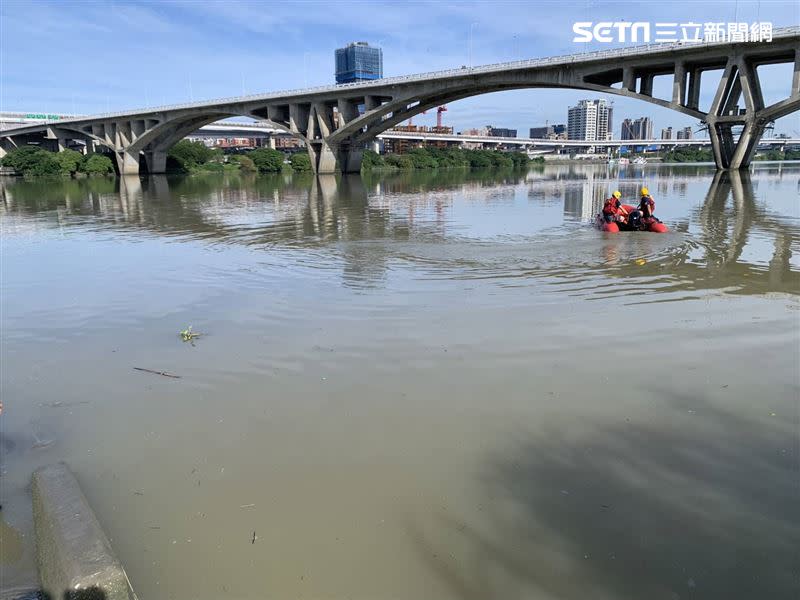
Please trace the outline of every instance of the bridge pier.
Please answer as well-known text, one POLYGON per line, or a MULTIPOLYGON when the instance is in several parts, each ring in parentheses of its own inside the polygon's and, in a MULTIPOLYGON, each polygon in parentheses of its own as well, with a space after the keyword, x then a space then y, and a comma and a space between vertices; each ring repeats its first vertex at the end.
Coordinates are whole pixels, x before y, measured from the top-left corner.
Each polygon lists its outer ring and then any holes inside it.
POLYGON ((363 154, 363 150, 359 148, 351 148, 349 144, 333 145, 321 140, 321 142, 312 142, 307 144, 309 154, 314 172, 318 174, 331 174, 339 171, 343 173, 355 173, 360 172, 363 154))
POLYGON ((139 175, 139 151, 123 150, 115 152, 118 167, 120 175, 139 175))
POLYGON ((337 169, 337 153, 335 148, 333 148, 325 142, 308 144, 308 150, 314 171, 318 174, 326 174, 335 173, 337 169))
POLYGON ((350 149, 340 152, 340 168, 342 173, 360 173, 363 155, 363 149, 350 149))
POLYGON ((148 174, 162 174, 166 172, 166 163, 167 153, 163 151, 151 151, 145 153, 145 158, 148 174))
POLYGON ((757 119, 749 119, 743 122, 739 121, 727 121, 719 122, 711 118, 708 122, 708 131, 716 166, 721 170, 737 170, 749 167, 754 157, 766 125, 757 119), (741 126, 742 130, 739 136, 738 140, 734 140, 733 130, 734 126, 741 126))
POLYGON ((749 167, 755 154, 766 125, 755 121, 751 121, 744 126, 730 160, 730 169, 740 169, 749 167))
POLYGON ((0 140, 0 159, 2 159, 8 152, 17 148, 17 144, 15 140, 11 137, 2 137, 0 140))

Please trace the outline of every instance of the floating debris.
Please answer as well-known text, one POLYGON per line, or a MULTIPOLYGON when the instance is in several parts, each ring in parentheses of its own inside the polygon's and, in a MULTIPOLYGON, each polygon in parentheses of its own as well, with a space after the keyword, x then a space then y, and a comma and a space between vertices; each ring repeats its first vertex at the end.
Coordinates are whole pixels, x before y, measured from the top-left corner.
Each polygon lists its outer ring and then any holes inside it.
POLYGON ((191 324, 188 328, 180 332, 180 336, 184 342, 191 342, 195 339, 199 337, 204 334, 197 332, 193 332, 191 324))
POLYGON ((163 371, 158 371, 145 368, 137 367, 133 367, 134 370, 145 372, 162 376, 172 378, 181 378, 181 376, 173 374, 163 371))

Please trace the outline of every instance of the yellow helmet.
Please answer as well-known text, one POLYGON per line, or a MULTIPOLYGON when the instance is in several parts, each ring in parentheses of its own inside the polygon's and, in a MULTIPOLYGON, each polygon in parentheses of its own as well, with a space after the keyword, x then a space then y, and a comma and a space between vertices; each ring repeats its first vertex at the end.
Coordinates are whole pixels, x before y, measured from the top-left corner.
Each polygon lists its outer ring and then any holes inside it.
POLYGON ((622 196, 620 191, 616 190, 618 191, 614 191, 612 195, 613 195, 613 197, 618 199, 622 196))
POLYGON ((641 190, 641 195, 643 195, 644 196, 649 195, 649 191, 647 187, 642 187, 641 190))

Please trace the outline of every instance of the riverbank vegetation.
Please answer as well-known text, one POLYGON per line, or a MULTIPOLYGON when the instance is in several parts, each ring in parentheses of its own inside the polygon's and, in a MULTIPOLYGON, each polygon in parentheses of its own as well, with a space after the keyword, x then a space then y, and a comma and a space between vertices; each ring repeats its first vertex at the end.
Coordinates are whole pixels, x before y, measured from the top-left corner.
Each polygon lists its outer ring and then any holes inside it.
POLYGON ((793 160, 800 160, 800 150, 786 149, 784 152, 777 148, 773 148, 755 157, 756 160, 774 161, 793 160))
POLYGON ((366 171, 377 170, 400 170, 458 168, 484 169, 501 168, 523 168, 532 162, 544 162, 537 158, 532 161, 524 152, 503 152, 495 150, 472 150, 457 148, 440 149, 436 148, 414 148, 403 154, 391 154, 381 155, 369 150, 364 151, 362 161, 362 170, 366 171))
MULTIPOLYGON (((666 163, 707 162, 714 162, 713 151, 709 148, 685 147, 681 147, 662 154, 662 161, 666 163)), ((755 156, 755 160, 775 161, 792 160, 800 160, 800 150, 796 150, 788 149, 784 151, 777 149, 770 149, 755 156)))
POLYGON ((688 146, 686 147, 680 147, 665 153, 662 158, 663 162, 681 163, 688 162, 714 162, 712 150, 688 146))
POLYGON ((269 148, 259 148, 241 153, 227 154, 221 149, 211 149, 201 142, 194 142, 187 140, 182 140, 169 150, 167 158, 167 172, 185 174, 232 171, 255 172, 264 174, 286 172, 306 172, 311 170, 311 162, 306 152, 300 152, 292 155, 287 164, 285 153, 269 148))
POLYGON ((9 167, 26 177, 51 176, 77 177, 89 175, 105 175, 114 172, 113 163, 109 157, 98 153, 91 153, 84 155, 74 150, 66 149, 61 152, 51 152, 38 146, 29 145, 13 149, 0 161, 3 167, 9 167))

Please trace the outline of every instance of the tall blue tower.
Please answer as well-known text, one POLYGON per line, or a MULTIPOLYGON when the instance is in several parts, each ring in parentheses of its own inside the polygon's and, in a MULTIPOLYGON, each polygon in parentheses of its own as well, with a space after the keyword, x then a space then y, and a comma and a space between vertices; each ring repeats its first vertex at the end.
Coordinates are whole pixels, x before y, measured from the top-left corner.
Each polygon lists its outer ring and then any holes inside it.
POLYGON ((382 48, 371 46, 366 42, 353 42, 343 48, 335 49, 335 76, 337 84, 374 80, 383 78, 382 48))

